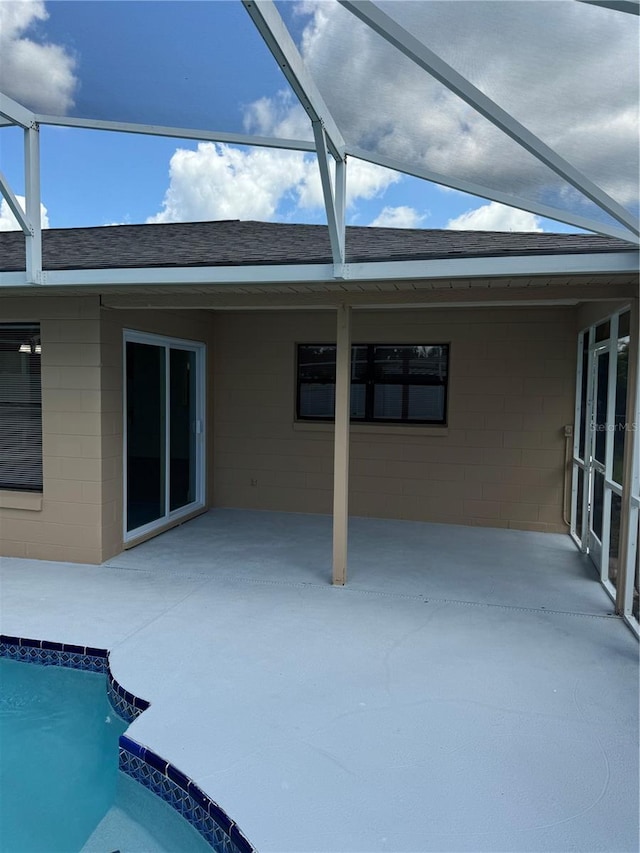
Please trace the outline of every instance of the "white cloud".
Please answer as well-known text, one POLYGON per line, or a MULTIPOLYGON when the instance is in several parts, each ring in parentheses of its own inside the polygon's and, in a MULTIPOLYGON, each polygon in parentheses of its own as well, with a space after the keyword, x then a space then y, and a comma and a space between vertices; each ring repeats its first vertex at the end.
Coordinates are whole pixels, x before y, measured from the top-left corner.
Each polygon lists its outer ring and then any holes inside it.
POLYGON ((400 206, 396 207, 384 207, 380 213, 369 225, 373 226, 395 228, 419 228, 426 218, 428 214, 420 214, 413 208, 406 206, 400 206))
POLYGON ((453 230, 504 231, 539 232, 543 231, 538 217, 529 212, 520 210, 495 202, 491 202, 475 209, 469 210, 447 223, 446 228, 453 230))
POLYGON ((37 112, 60 114, 66 114, 74 104, 73 97, 77 82, 75 75, 76 61, 63 46, 35 40, 27 35, 28 30, 49 17, 42 0, 0 0, 0 49, 3 92, 25 106, 37 112))
MULTIPOLYGON (((21 230, 18 222, 5 199, 3 197, 0 203, 0 231, 12 231, 21 230)), ((41 224, 42 228, 49 228, 48 210, 42 203, 41 205, 41 224)), ((25 209, 25 197, 17 195, 16 198, 24 211, 25 209)))
MULTIPOLYGON (((258 148, 244 150, 224 144, 206 142, 198 144, 196 150, 177 149, 171 159, 169 172, 170 182, 163 201, 162 211, 146 220, 152 222, 213 220, 219 219, 270 220, 282 217, 281 206, 287 204, 296 211, 320 210, 324 204, 318 166, 314 157, 299 152, 258 148)), ((402 177, 390 170, 358 160, 349 160, 347 171, 347 205, 354 205, 360 199, 371 199, 382 194, 390 184, 397 182, 402 177)), ((268 100, 263 98, 259 108, 263 117, 270 108, 268 100)))
POLYGON ((146 221, 151 222, 190 221, 214 219, 253 219, 268 220, 274 218, 281 199, 295 190, 305 178, 306 168, 303 154, 296 152, 255 149, 244 151, 224 144, 212 143, 199 143, 196 150, 177 149, 170 161, 170 184, 164 198, 162 211, 146 221))
POLYGON ((257 135, 278 137, 288 139, 314 139, 309 117, 302 107, 289 90, 281 90, 273 97, 263 97, 246 106, 244 112, 243 125, 246 132, 257 135))

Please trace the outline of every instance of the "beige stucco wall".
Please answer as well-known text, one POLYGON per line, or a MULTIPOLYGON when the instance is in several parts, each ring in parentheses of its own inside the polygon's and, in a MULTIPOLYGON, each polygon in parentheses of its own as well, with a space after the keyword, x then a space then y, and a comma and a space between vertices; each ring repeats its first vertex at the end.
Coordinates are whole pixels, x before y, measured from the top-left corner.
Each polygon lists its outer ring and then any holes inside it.
POLYGON ((41 378, 42 384, 43 470, 44 488, 42 497, 27 493, 0 491, 0 553, 4 555, 98 563, 102 554, 101 526, 103 461, 102 456, 101 370, 99 302, 97 297, 13 298, 3 297, 0 301, 0 321, 40 321, 42 344, 41 378))
POLYGON ((0 298, 0 321, 40 322, 42 349, 41 365, 43 445, 43 494, 38 496, 31 493, 0 491, 0 555, 78 562, 99 563, 122 550, 122 329, 127 328, 206 342, 211 329, 210 315, 148 311, 116 312, 101 309, 99 297, 70 297, 0 298))
MULTIPOLYGON (((331 427, 295 423, 295 342, 332 341, 335 333, 334 311, 237 312, 109 310, 100 307, 99 297, 1 298, 0 320, 41 322, 42 342, 44 495, 0 492, 0 554, 99 563, 122 549, 122 330, 126 328, 205 342, 208 346, 208 505, 318 512, 331 512, 333 451, 331 427)), ((360 425, 352 430, 350 512, 354 514, 562 532, 563 426, 573 420, 576 308, 559 306, 546 308, 430 309, 354 312, 354 342, 451 342, 448 429, 360 425)))
MULTIPOLYGON (((547 308, 433 309, 353 312, 353 342, 451 343, 448 429, 358 426, 351 430, 350 514, 504 527, 543 531, 563 531, 562 506, 565 441, 562 428, 573 421, 576 310, 572 307, 560 306, 547 308)), ((324 513, 331 512, 333 445, 331 429, 295 424, 295 342, 335 341, 334 312, 282 312, 220 313, 215 320, 213 411, 215 448, 213 489, 214 505, 324 513)))

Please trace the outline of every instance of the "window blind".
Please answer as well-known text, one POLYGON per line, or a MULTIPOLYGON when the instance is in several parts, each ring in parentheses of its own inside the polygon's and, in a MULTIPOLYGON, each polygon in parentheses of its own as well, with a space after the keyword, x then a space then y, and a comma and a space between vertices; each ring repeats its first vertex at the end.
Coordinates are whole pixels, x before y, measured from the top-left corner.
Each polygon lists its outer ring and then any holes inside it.
POLYGON ((41 402, 41 349, 39 324, 29 323, 0 323, 0 489, 31 491, 42 491, 42 425, 41 402))

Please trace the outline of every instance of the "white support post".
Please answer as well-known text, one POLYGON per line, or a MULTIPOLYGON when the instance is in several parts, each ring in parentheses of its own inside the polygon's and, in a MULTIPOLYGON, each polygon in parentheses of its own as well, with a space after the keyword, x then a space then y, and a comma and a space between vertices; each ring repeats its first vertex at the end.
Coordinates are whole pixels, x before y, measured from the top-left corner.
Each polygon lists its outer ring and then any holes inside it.
POLYGON ((336 161, 335 170, 335 205, 338 233, 341 240, 341 254, 344 259, 345 256, 345 227, 346 223, 345 219, 346 203, 346 186, 347 164, 345 155, 344 159, 336 161))
POLYGON ((335 411, 334 446, 334 487, 333 510, 333 584, 341 586, 346 583, 347 569, 348 539, 349 444, 350 418, 351 338, 351 306, 340 305, 337 312, 335 411))
POLYGON ((34 284, 42 284, 43 280, 42 267, 42 253, 40 177, 39 129, 37 125, 24 131, 26 216, 30 229, 25 238, 27 280, 34 284))
POLYGON ((543 163, 603 210, 635 234, 640 234, 640 224, 637 217, 610 196, 507 112, 389 16, 370 0, 337 0, 347 9, 403 54, 450 90, 537 159, 543 163))
POLYGON ((630 340, 628 353, 626 431, 623 464, 623 489, 621 505, 619 564, 616 592, 616 612, 628 617, 631 613, 632 600, 635 572, 636 547, 640 547, 637 541, 638 529, 638 498, 640 490, 640 395, 638 386, 640 379, 640 345, 639 340, 640 328, 640 304, 637 299, 632 302, 630 318, 630 340))
POLYGON ((326 212, 333 261, 337 274, 341 276, 345 259, 344 196, 344 168, 336 169, 336 192, 334 193, 328 159, 327 139, 324 127, 320 121, 314 121, 312 124, 316 146, 317 159, 319 168, 326 212), (338 194, 338 174, 342 185, 338 194), (338 206, 338 197, 342 205, 342 210, 338 206))

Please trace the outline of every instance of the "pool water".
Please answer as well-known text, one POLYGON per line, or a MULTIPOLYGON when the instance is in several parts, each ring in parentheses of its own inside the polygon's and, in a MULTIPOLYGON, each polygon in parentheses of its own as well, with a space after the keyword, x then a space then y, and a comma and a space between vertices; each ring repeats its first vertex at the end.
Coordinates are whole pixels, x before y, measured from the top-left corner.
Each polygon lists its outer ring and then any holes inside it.
POLYGON ((72 853, 80 850, 114 800, 118 775, 118 738, 127 726, 112 710, 107 698, 105 675, 53 666, 41 666, 0 658, 0 849, 5 853, 72 853))
POLYGON ((0 853, 137 853, 211 853, 212 849, 197 831, 172 808, 153 793, 118 770, 118 739, 128 725, 115 714, 108 701, 106 676, 57 666, 43 666, 0 658, 0 853))

